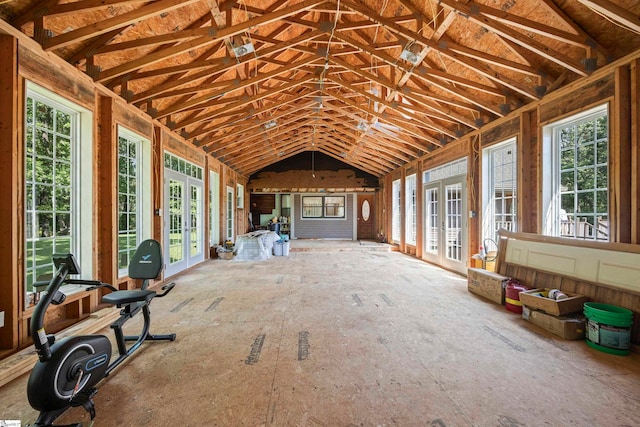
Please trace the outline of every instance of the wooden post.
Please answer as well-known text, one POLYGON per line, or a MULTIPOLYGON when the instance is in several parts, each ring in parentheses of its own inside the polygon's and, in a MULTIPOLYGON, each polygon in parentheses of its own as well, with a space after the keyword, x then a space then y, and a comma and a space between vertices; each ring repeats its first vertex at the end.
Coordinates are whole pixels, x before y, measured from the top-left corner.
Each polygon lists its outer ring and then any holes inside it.
POLYGON ((640 174, 639 170, 640 166, 640 58, 631 62, 631 79, 630 83, 631 103, 631 134, 630 136, 631 148, 631 243, 636 244, 640 244, 640 174))
POLYGON ((536 216, 540 209, 533 209, 537 206, 538 198, 538 189, 539 182, 536 178, 537 163, 536 158, 539 152, 537 134, 535 130, 537 127, 537 117, 536 110, 530 110, 522 113, 520 117, 520 134, 517 143, 517 164, 518 168, 517 221, 519 231, 523 232, 538 233, 537 225, 538 223, 536 216))
POLYGON ((22 242, 23 238, 21 231, 24 218, 20 208, 19 199, 22 190, 22 161, 23 151, 18 133, 21 128, 18 124, 19 109, 22 104, 20 100, 22 93, 18 73, 17 54, 18 46, 16 38, 0 34, 0 55, 2 59, 0 67, 0 165, 0 202, 4 206, 0 213, 0 233, 3 237, 0 241, 0 251, 3 255, 0 260, 0 309, 4 317, 4 326, 0 328, 0 353, 4 350, 12 350, 18 347, 18 316, 21 305, 20 296, 25 294, 19 290, 24 284, 20 273, 23 259, 20 255, 24 249, 22 242))
POLYGON ((610 227, 610 241, 625 243, 631 243, 631 151, 631 75, 629 66, 622 66, 615 69, 615 103, 611 120, 610 133, 611 138, 609 154, 610 174, 610 222, 615 228, 610 227))
POLYGON ((117 287, 118 271, 117 262, 118 210, 117 206, 118 178, 117 162, 118 158, 116 129, 113 114, 114 101, 111 97, 99 96, 97 102, 97 134, 95 155, 96 157, 95 164, 100 165, 97 169, 97 176, 94 184, 95 192, 96 215, 97 245, 98 249, 95 254, 97 271, 96 278, 117 287))
POLYGON ((481 176, 481 137, 479 133, 469 139, 468 150, 467 195, 468 206, 467 211, 462 214, 466 216, 468 225, 467 230, 468 241, 467 246, 467 261, 470 261, 470 257, 478 252, 482 236, 482 231, 480 225, 483 213, 482 211, 481 176), (470 219, 468 211, 474 211, 475 215, 470 219))
POLYGON ((159 215, 163 208, 164 174, 164 158, 162 138, 162 129, 156 125, 153 130, 152 151, 152 192, 153 190, 152 204, 154 212, 153 228, 152 235, 155 240, 162 243, 163 227, 163 217, 169 213, 164 211, 163 214, 159 215))

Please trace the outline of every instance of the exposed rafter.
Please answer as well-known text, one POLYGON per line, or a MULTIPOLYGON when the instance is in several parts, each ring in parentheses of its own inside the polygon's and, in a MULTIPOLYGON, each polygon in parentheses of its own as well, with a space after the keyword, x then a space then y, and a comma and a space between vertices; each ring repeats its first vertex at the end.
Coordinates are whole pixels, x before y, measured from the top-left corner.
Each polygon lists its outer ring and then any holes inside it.
POLYGON ((640 43, 640 6, 627 10, 628 0, 569 0, 560 4, 552 0, 504 1, 484 0, 242 0, 161 0, 154 2, 138 0, 17 1, 21 6, 12 12, 12 24, 37 40, 48 51, 57 54, 174 131, 180 138, 247 175, 276 162, 306 151, 315 150, 375 175, 383 175, 440 148, 521 106, 586 75, 640 43), (588 26, 589 18, 599 25, 588 26))

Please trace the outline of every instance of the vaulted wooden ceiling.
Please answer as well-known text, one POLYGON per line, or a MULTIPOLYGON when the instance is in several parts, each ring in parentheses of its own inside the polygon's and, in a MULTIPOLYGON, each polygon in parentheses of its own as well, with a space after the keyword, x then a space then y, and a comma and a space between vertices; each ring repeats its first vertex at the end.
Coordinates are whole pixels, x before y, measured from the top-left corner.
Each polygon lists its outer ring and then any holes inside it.
POLYGON ((575 80, 637 49, 640 44, 640 3, 636 0, 287 0, 162 0, 156 1, 122 0, 39 1, 1 0, 0 17, 39 42, 45 50, 52 51, 184 137, 188 141, 247 176, 271 164, 305 151, 319 151, 376 176, 381 176, 575 80))

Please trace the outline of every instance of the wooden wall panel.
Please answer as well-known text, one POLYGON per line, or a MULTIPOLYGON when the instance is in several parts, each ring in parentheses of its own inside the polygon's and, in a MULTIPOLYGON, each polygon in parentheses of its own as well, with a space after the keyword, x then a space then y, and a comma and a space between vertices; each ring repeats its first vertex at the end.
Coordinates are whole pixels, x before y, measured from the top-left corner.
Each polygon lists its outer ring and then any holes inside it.
POLYGON ((97 114, 96 114, 98 134, 96 139, 95 164, 101 165, 96 170, 97 175, 94 180, 96 213, 96 237, 97 250, 95 254, 96 278, 105 282, 116 285, 118 277, 117 258, 117 232, 118 228, 117 213, 117 181, 118 171, 117 132, 113 115, 114 105, 113 99, 109 97, 99 96, 97 114))
POLYGON ((29 48, 20 45, 18 54, 19 60, 19 72, 24 78, 50 90, 51 91, 62 96, 83 107, 93 111, 95 107, 95 94, 93 82, 88 77, 74 70, 76 72, 69 72, 69 67, 73 69, 69 64, 61 63, 61 59, 51 53, 35 52, 29 48))
POLYGON ((612 103, 612 113, 610 117, 609 168, 610 176, 609 185, 610 189, 609 210, 611 218, 610 231, 610 240, 618 242, 627 243, 631 242, 631 162, 631 75, 629 66, 625 65, 615 69, 615 97, 612 103))
POLYGON ((631 145, 631 204, 630 208, 631 212, 631 243, 640 244, 640 60, 637 59, 631 62, 631 79, 630 83, 631 103, 631 133, 630 137, 631 145))
POLYGON ((200 166, 204 167, 204 158, 206 155, 203 151, 189 144, 185 143, 185 141, 163 128, 162 135, 163 148, 182 158, 200 166))
POLYGON ((580 87, 576 87, 576 90, 568 92, 565 96, 559 97, 552 97, 550 101, 543 99, 540 103, 540 124, 543 125, 592 106, 600 104, 615 94, 615 79, 613 73, 611 73, 587 85, 580 87))
POLYGON ((502 121, 499 125, 482 130, 481 135, 482 148, 495 143, 501 142, 507 139, 515 136, 519 134, 521 129, 521 116, 516 116, 506 121, 502 121))
POLYGON ((269 189, 278 189, 282 191, 291 191, 295 192, 310 191, 320 186, 328 191, 333 188, 344 189, 349 189, 370 188, 370 184, 366 178, 358 177, 354 170, 345 169, 337 170, 323 170, 319 169, 315 170, 315 178, 312 174, 310 170, 293 170, 279 172, 273 171, 267 171, 258 173, 251 177, 247 190, 260 191, 269 191, 269 189))
POLYGON ((520 133, 517 140, 518 160, 518 231, 533 233, 538 233, 538 207, 540 198, 538 196, 541 183, 538 174, 539 167, 540 149, 538 135, 537 110, 522 111, 520 123, 520 133))
POLYGON ((433 168, 468 156, 468 148, 471 143, 471 136, 466 136, 461 139, 448 144, 445 149, 436 151, 435 153, 426 155, 422 160, 422 165, 421 170, 426 171, 433 168))
POLYGON ((153 127, 152 119, 137 109, 134 109, 127 105, 116 100, 113 104, 113 111, 114 121, 118 122, 128 129, 137 133, 146 138, 152 139, 153 127))
POLYGON ((0 308, 4 313, 4 327, 0 327, 0 355, 4 349, 11 351, 18 345, 18 316, 20 304, 20 288, 18 254, 25 249, 17 243, 22 241, 18 225, 23 221, 19 204, 19 191, 22 182, 17 178, 23 175, 19 160, 23 155, 18 134, 19 129, 18 122, 21 95, 16 54, 18 49, 17 40, 11 36, 0 35, 0 97, 0 165, 0 200, 3 206, 0 212, 0 233, 3 237, 0 242, 0 308))

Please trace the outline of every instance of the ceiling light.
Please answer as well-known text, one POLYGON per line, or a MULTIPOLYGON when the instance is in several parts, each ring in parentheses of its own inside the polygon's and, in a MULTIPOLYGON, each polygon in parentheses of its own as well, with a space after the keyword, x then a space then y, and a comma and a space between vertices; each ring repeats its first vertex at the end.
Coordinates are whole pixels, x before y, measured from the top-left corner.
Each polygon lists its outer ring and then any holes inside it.
POLYGON ((255 49, 252 43, 250 42, 249 42, 243 45, 233 47, 233 50, 236 57, 240 57, 253 52, 255 51, 255 49))
POLYGON ((401 52, 400 58, 401 58, 415 65, 420 61, 420 59, 419 55, 406 48, 401 52))
POLYGON ((265 129, 270 129, 278 125, 276 120, 271 120, 263 124, 265 129))

